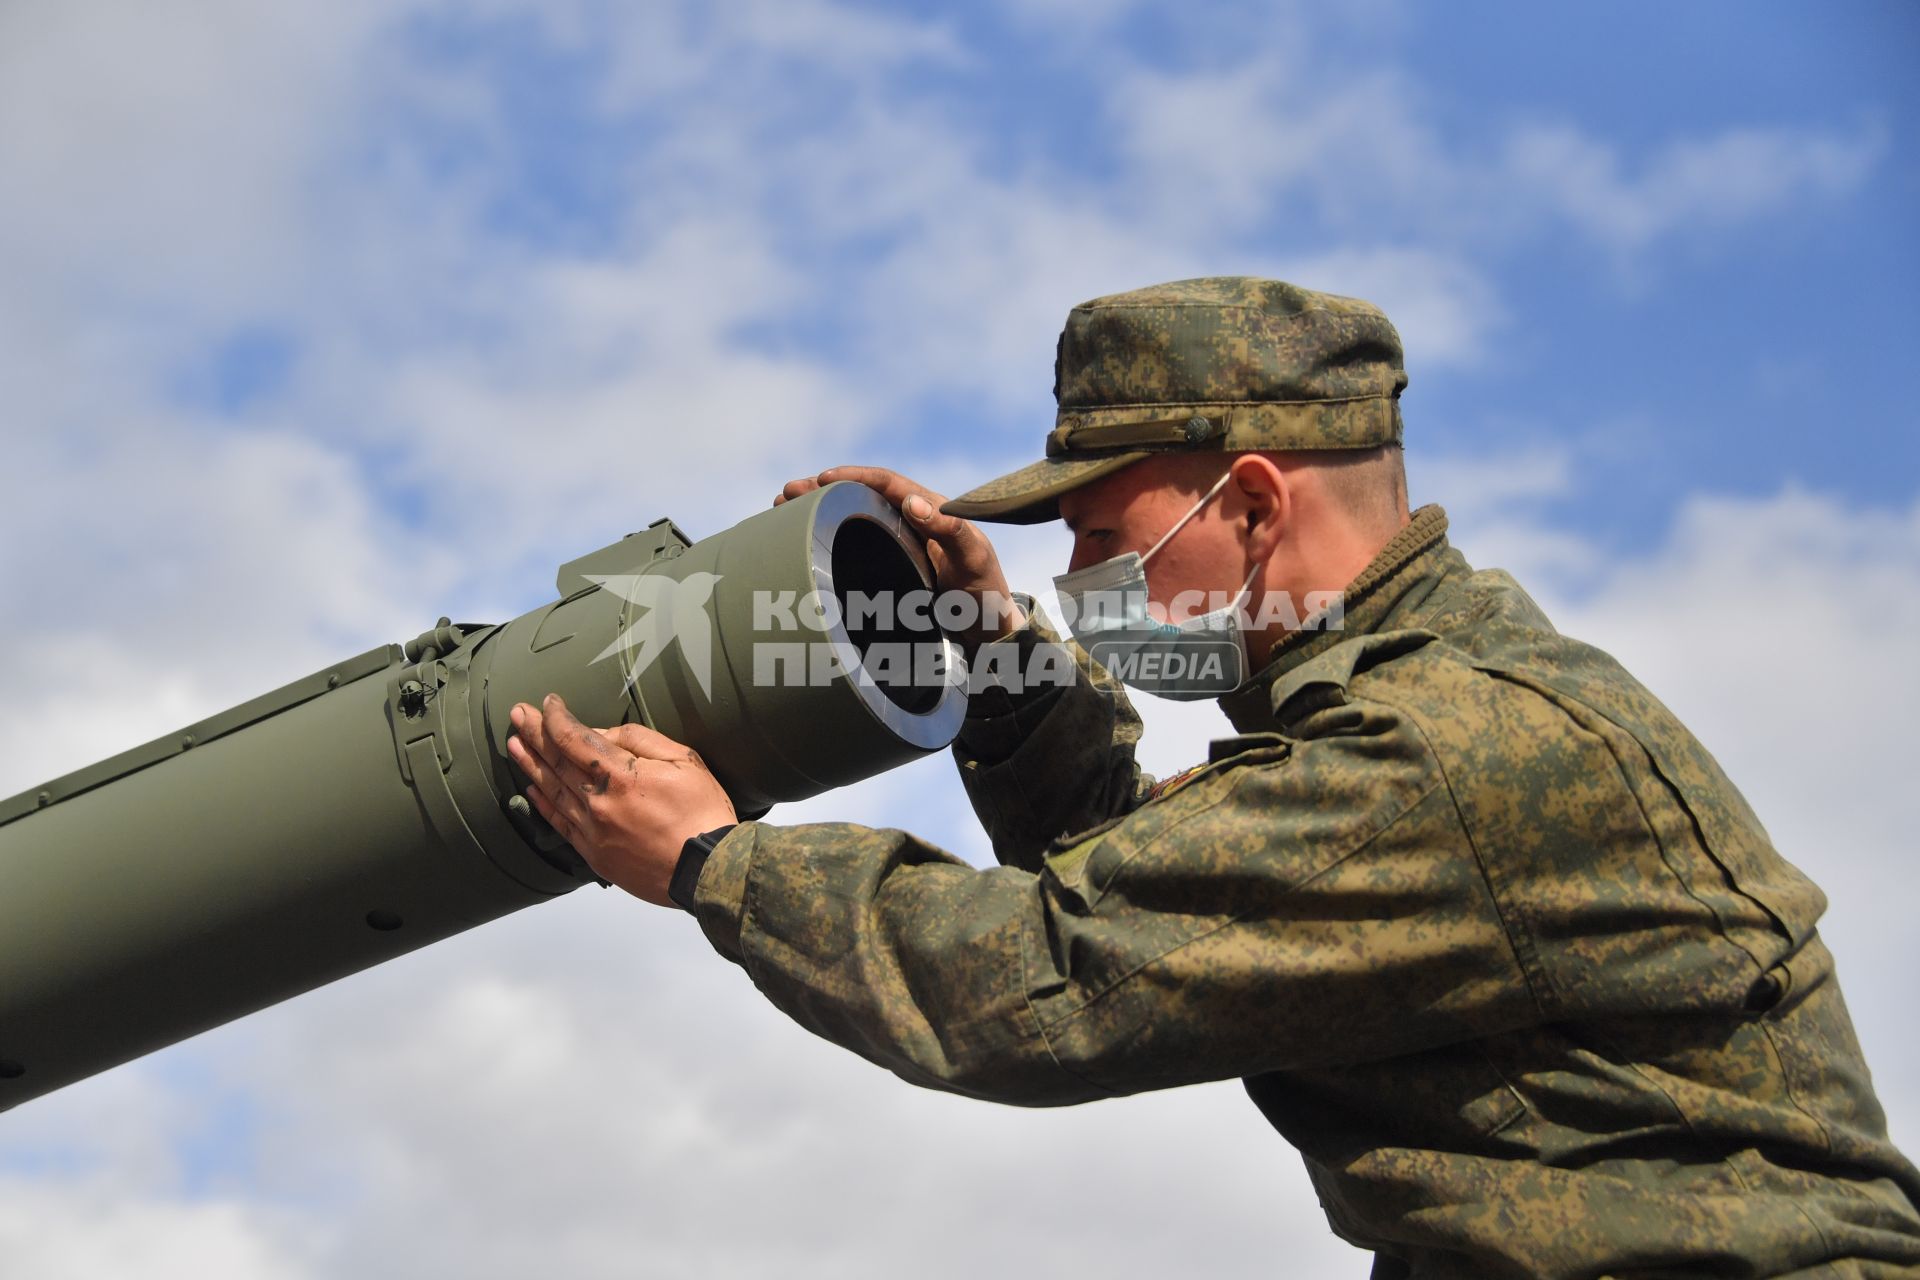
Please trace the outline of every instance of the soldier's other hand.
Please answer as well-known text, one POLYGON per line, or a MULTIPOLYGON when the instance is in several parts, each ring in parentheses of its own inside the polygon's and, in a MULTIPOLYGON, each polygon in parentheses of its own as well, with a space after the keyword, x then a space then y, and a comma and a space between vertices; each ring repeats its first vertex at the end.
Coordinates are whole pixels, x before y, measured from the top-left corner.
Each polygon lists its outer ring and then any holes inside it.
POLYGON ((509 756, 533 784, 526 793, 538 811, 602 878, 651 903, 670 906, 668 887, 686 839, 737 821, 731 800, 694 750, 640 724, 591 729, 572 715, 558 695, 549 693, 541 708, 519 702, 510 711, 514 732, 508 739, 509 756))
POLYGON ((1024 624, 1024 615, 1013 598, 993 545, 976 524, 938 511, 946 499, 920 483, 883 467, 841 466, 821 471, 817 476, 790 480, 774 500, 775 506, 838 480, 868 484, 902 513, 909 528, 921 533, 938 589, 964 592, 974 598, 977 624, 955 635, 969 653, 983 643, 1006 636, 1024 624))

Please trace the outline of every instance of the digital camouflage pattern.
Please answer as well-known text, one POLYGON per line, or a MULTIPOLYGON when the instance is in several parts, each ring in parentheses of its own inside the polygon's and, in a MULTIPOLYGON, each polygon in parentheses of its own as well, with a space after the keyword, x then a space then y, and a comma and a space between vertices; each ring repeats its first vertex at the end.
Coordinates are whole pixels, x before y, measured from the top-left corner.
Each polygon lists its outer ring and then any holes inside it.
MULTIPOLYGON (((1223 703, 1241 735, 1214 744, 1209 765, 1153 798, 1132 757, 1140 726, 1114 681, 1080 655, 1082 681, 1068 689, 980 692, 955 754, 1002 866, 976 870, 901 830, 744 822, 719 844, 698 884, 696 912, 712 943, 801 1024, 919 1084, 1018 1105, 1055 1105, 1233 1076, 1304 1158, 1335 1232, 1376 1253, 1376 1277, 1920 1275, 1920 1176, 1891 1144, 1816 920, 1823 895, 1777 854, 1735 787, 1673 716, 1605 653, 1560 635, 1508 574, 1473 571, 1445 539, 1445 515, 1426 506, 1348 589, 1344 631, 1297 631, 1262 675, 1223 703)), ((1006 644, 1056 643, 1041 621, 1006 644)))
POLYGON ((1399 335, 1381 311, 1368 302, 1251 277, 1214 277, 1180 281, 1095 299, 1072 309, 1059 340, 1055 368, 1056 427, 1047 440, 1046 459, 971 490, 943 506, 947 513, 977 520, 1029 523, 1056 518, 1058 496, 1157 450, 1304 450, 1370 448, 1402 439, 1398 397, 1407 384, 1399 335))

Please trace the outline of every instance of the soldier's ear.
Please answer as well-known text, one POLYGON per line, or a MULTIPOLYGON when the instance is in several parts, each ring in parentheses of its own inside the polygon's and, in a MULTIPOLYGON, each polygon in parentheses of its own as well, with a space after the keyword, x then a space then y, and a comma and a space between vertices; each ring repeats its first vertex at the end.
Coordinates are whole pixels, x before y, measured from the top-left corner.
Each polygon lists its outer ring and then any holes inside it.
POLYGON ((1286 471, 1271 459, 1257 453, 1244 453, 1235 458, 1230 467, 1231 486, 1241 507, 1240 521, 1248 555, 1253 560, 1264 561, 1274 553, 1284 536, 1291 517, 1291 491, 1286 471))

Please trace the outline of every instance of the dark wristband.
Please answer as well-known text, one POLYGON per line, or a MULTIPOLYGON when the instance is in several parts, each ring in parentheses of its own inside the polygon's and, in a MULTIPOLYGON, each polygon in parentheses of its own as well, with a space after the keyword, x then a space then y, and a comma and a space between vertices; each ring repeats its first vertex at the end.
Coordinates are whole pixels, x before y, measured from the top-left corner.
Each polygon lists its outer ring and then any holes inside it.
POLYGON ((675 905, 690 912, 694 909, 695 889, 701 873, 715 847, 738 824, 728 824, 689 838, 683 846, 668 888, 668 896, 675 905))

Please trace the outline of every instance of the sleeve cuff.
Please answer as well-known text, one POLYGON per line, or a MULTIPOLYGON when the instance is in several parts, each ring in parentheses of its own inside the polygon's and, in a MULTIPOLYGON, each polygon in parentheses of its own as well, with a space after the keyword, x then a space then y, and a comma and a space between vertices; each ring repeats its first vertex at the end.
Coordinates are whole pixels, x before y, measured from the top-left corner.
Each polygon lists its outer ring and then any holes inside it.
POLYGON ((752 820, 738 824, 715 845, 695 885, 693 913, 710 943, 724 956, 738 964, 745 964, 741 936, 745 910, 748 876, 755 831, 761 824, 752 820))
POLYGON ((1057 633, 1030 596, 1015 595, 1026 615, 1026 622, 1010 636, 978 649, 970 673, 968 712, 955 742, 964 757, 990 765, 1009 758, 1043 717, 1071 678, 1073 663, 1057 633))

